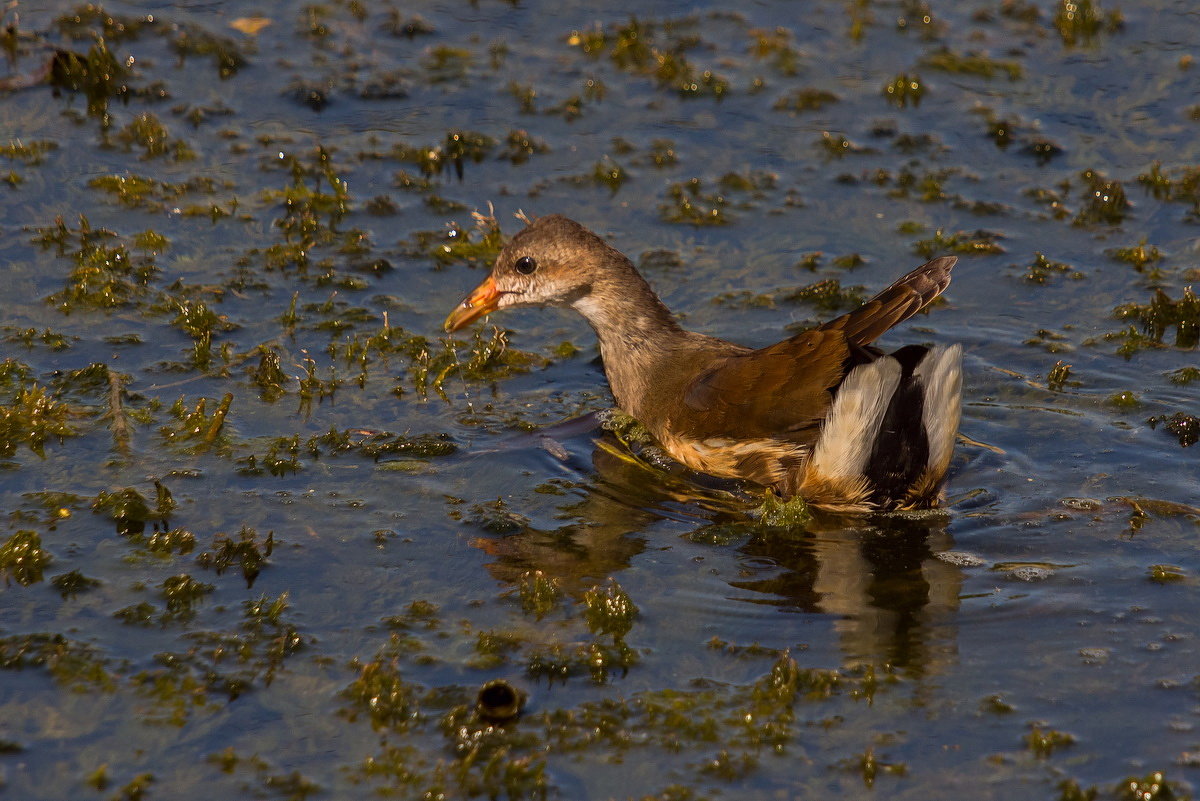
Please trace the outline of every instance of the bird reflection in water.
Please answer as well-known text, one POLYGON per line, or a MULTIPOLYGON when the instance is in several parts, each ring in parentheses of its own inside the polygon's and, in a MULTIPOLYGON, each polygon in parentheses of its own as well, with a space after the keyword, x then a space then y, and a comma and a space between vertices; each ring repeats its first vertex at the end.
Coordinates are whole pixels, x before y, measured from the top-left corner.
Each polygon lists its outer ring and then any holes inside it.
MULTIPOLYGON (((861 518, 821 516, 803 528, 766 527, 749 516, 753 504, 735 485, 637 455, 609 433, 602 434, 591 449, 590 464, 559 446, 551 449, 587 478, 578 482, 556 516, 571 522, 550 530, 527 526, 509 535, 478 537, 472 543, 495 558, 486 567, 496 579, 515 585, 527 571, 538 570, 557 581, 572 597, 610 576, 618 577, 642 551, 664 545, 647 539, 647 529, 664 520, 696 524, 689 539, 735 543, 741 569, 727 581, 738 601, 773 606, 781 610, 833 616, 845 665, 884 664, 918 676, 953 657, 954 645, 946 625, 954 619, 963 578, 960 568, 936 557, 953 546, 946 527, 951 517, 943 511, 861 518)), ((504 449, 538 447, 536 438, 525 437, 504 449)))

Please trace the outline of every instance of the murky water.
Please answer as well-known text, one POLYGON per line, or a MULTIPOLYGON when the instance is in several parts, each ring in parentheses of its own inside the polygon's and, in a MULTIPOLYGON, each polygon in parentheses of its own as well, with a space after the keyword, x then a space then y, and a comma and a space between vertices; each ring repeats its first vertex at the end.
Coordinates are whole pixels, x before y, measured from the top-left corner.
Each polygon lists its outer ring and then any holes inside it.
POLYGON ((543 3, 480 3, 334 4, 16 4, 8 9, 0 160, 1 362, 0 367, 0 794, 13 798, 817 798, 1065 799, 1186 797, 1200 776, 1196 447, 1197 307, 1184 288, 1197 280, 1200 14, 1185 0, 1072 5, 998 2, 543 3), (500 238, 470 214, 490 207, 507 235, 518 211, 572 215, 629 254, 690 328, 760 346, 826 317, 938 252, 962 256, 946 301, 886 340, 965 344, 965 411, 945 514, 881 521, 821 520, 801 531, 755 524, 753 491, 685 473, 597 427, 591 415, 610 404, 587 324, 560 310, 509 313, 452 344, 440 339, 440 320, 482 276, 500 238), (529 694, 520 718, 492 726, 472 713, 478 688, 496 678, 529 694), (828 279, 823 306, 789 299, 797 289, 828 279))

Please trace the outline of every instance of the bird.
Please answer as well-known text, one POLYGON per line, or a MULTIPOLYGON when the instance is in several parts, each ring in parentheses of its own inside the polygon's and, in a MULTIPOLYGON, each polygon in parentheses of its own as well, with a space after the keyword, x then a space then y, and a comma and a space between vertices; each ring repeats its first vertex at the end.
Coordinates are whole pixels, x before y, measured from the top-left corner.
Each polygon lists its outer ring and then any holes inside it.
POLYGON ((494 311, 527 305, 568 306, 582 315, 596 333, 604 372, 617 407, 641 423, 670 457, 688 468, 719 477, 752 482, 785 499, 799 497, 812 506, 831 513, 861 514, 930 508, 940 504, 961 415, 962 345, 937 346, 907 345, 887 354, 873 344, 880 335, 924 308, 947 288, 957 257, 938 257, 909 272, 854 310, 821 325, 757 349, 684 329, 627 257, 580 223, 553 213, 532 220, 502 247, 487 278, 451 311, 443 327, 451 333, 494 311))

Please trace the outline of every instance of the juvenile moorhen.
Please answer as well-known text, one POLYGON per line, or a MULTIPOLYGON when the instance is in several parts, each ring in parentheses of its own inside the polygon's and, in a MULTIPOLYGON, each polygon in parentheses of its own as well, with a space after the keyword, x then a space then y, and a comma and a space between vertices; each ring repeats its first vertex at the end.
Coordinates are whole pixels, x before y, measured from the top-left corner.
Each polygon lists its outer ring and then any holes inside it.
POLYGON ((454 309, 445 322, 446 331, 455 331, 493 310, 522 305, 552 304, 572 307, 585 317, 598 336, 603 365, 617 405, 643 424, 671 457, 693 469, 718 476, 750 480, 831 511, 853 513, 937 506, 954 446, 961 408, 961 347, 906 346, 888 355, 870 344, 881 334, 925 307, 948 286, 956 257, 937 258, 908 273, 857 309, 816 328, 757 350, 682 329, 628 259, 580 224, 556 214, 534 220, 502 249, 488 278, 454 309))

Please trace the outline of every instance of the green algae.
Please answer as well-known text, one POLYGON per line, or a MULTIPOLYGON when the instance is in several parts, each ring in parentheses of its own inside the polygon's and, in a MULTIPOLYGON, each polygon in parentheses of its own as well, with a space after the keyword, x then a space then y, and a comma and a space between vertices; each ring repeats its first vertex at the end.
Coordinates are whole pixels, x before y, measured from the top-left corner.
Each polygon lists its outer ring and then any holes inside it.
POLYGON ((1200 301, 1190 287, 1185 287, 1179 299, 1172 299, 1163 289, 1157 289, 1148 303, 1143 304, 1131 303, 1123 304, 1115 308, 1113 314, 1120 321, 1130 321, 1139 326, 1150 342, 1157 344, 1164 343, 1170 329, 1175 330, 1174 345, 1179 348, 1191 349, 1200 344, 1200 301))
POLYGON ((1107 179, 1102 173, 1090 169, 1082 172, 1080 176, 1085 186, 1081 197, 1082 205, 1074 220, 1075 224, 1084 226, 1096 224, 1117 225, 1123 222, 1132 207, 1132 203, 1127 198, 1121 182, 1107 179))
POLYGON ((808 504, 799 496, 787 499, 783 499, 771 492, 767 492, 764 496, 762 504, 751 513, 762 526, 803 529, 812 522, 813 516, 808 504))
POLYGON ((1071 46, 1091 43, 1100 33, 1115 33, 1123 28, 1123 16, 1119 10, 1105 11, 1093 0, 1059 0, 1053 23, 1064 45, 1071 46))
POLYGON ((114 139, 128 149, 139 147, 143 150, 143 159, 151 159, 169 155, 175 161, 186 161, 194 159, 195 155, 187 143, 182 140, 172 138, 168 130, 154 114, 147 112, 138 115, 125 126, 115 133, 114 139))
POLYGON ((1170 415, 1163 414, 1151 417, 1146 421, 1152 429, 1161 424, 1164 430, 1177 438, 1181 447, 1190 447, 1200 440, 1200 417, 1181 412, 1177 412, 1170 415))
POLYGON ((1051 260, 1040 252, 1036 252, 1034 261, 1025 267, 1023 278, 1030 283, 1047 284, 1053 275, 1061 275, 1073 279, 1081 279, 1085 277, 1083 273, 1068 264, 1051 260))
POLYGON ((1047 758, 1054 753, 1072 745, 1076 742, 1076 738, 1070 733, 1040 726, 1034 725, 1029 733, 1023 738, 1026 748, 1032 752, 1035 756, 1041 759, 1047 758))
POLYGON ((199 26, 185 24, 177 27, 174 35, 171 39, 170 45, 182 64, 189 58, 195 57, 210 59, 220 80, 232 79, 248 62, 244 48, 231 38, 215 34, 199 26))
POLYGON ((1019 80, 1023 75, 1023 68, 1018 62, 996 59, 981 54, 961 54, 948 49, 942 49, 921 58, 921 65, 936 70, 952 74, 976 76, 989 79, 999 76, 1007 77, 1011 81, 1019 80))
POLYGON ((1077 386, 1081 383, 1070 378, 1072 369, 1071 365, 1059 360, 1055 364, 1047 374, 1047 386, 1051 391, 1060 392, 1069 384, 1077 386))
POLYGON ((980 229, 973 232, 959 231, 948 233, 938 228, 931 237, 916 241, 913 246, 914 252, 927 259, 940 254, 951 253, 966 255, 986 255, 1004 253, 1004 249, 996 240, 1001 238, 1001 234, 980 229))
POLYGON ((825 279, 787 292, 780 297, 782 301, 790 303, 801 303, 811 305, 822 311, 835 311, 858 307, 866 298, 865 287, 859 286, 843 287, 839 279, 825 279))
POLYGON ((32 633, 28 634, 0 636, 0 669, 17 670, 40 668, 62 687, 73 692, 112 691, 116 687, 115 665, 93 646, 55 633, 32 633))
POLYGON ((20 530, 11 535, 0 546, 0 573, 24 586, 42 581, 45 567, 53 560, 50 553, 42 547, 40 535, 36 531, 20 530))
POLYGON ((94 589, 104 583, 99 580, 83 575, 78 569, 51 577, 50 583, 60 594, 65 599, 72 598, 81 593, 94 589))
POLYGON ((683 97, 709 97, 720 100, 729 90, 728 80, 711 70, 694 66, 683 53, 696 45, 696 40, 685 33, 690 26, 687 21, 667 20, 660 22, 640 20, 633 16, 627 23, 611 25, 608 29, 596 27, 586 31, 573 31, 567 39, 567 43, 595 59, 607 55, 615 67, 623 71, 652 79, 659 87, 673 90, 683 97))
POLYGON ((1200 368, 1188 366, 1189 367, 1183 367, 1167 373, 1167 377, 1170 382, 1177 385, 1187 385, 1200 380, 1200 368))
POLYGON ((926 92, 926 86, 918 74, 901 73, 885 84, 882 90, 883 96, 899 108, 904 108, 910 105, 918 107, 926 92))
POLYGON ((685 182, 673 183, 666 188, 666 199, 659 207, 660 216, 666 222, 699 226, 709 226, 724 225, 731 221, 725 210, 727 199, 719 193, 703 192, 700 178, 693 178, 685 182))
POLYGON ((176 503, 170 491, 160 482, 155 482, 155 499, 153 504, 133 486, 113 491, 102 491, 95 496, 90 505, 91 511, 96 514, 104 514, 115 523, 118 533, 127 536, 139 535, 143 533, 147 523, 160 524, 165 528, 165 524, 176 507, 176 503))
POLYGON ((196 558, 196 563, 202 567, 214 570, 219 576, 226 570, 235 567, 240 569, 249 589, 265 566, 275 547, 274 533, 269 531, 260 543, 257 531, 247 526, 242 528, 236 540, 222 532, 214 535, 211 549, 200 553, 196 558))
POLYGON ((518 584, 518 593, 523 611, 527 614, 533 615, 537 620, 541 620, 558 606, 562 596, 561 582, 548 576, 540 570, 528 571, 522 575, 518 584))
POLYGON ((101 38, 84 54, 61 50, 57 51, 53 59, 49 78, 51 85, 57 89, 83 94, 86 99, 87 115, 100 119, 102 128, 106 131, 111 123, 108 111, 109 101, 113 99, 127 100, 133 92, 126 80, 131 76, 128 68, 116 58, 101 38))
POLYGON ((60 442, 79 433, 71 422, 75 415, 70 406, 61 400, 47 387, 31 382, 7 395, 0 404, 0 457, 11 458, 22 444, 39 457, 45 457, 45 445, 52 440, 60 442))
POLYGON ((838 96, 831 92, 813 88, 804 88, 793 90, 777 99, 772 108, 777 111, 787 111, 796 114, 820 110, 839 101, 838 96))

